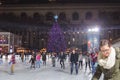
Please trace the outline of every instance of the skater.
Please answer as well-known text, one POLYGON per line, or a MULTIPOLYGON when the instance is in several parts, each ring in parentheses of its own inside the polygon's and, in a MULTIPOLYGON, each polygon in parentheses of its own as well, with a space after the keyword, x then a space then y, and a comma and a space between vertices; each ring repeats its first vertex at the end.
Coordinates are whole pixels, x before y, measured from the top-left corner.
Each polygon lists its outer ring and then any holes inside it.
POLYGON ((30 68, 34 68, 35 70, 35 59, 34 55, 31 55, 31 60, 30 58, 29 63, 31 63, 31 64, 30 68))
POLYGON ((4 63, 3 62, 1 55, 2 56, 0 53, 0 65, 4 63))
POLYGON ((73 50, 70 56, 70 60, 71 70, 71 75, 73 72, 74 66, 75 64, 76 74, 78 74, 78 52, 77 54, 75 50, 73 50))
POLYGON ((65 69, 65 65, 64 62, 66 58, 65 59, 65 55, 62 51, 59 56, 59 57, 61 68, 65 69))
POLYGON ((41 54, 39 52, 36 57, 36 67, 39 67, 40 68, 41 61, 40 60, 41 58, 41 54))
POLYGON ((11 74, 15 73, 14 72, 15 62, 15 53, 12 53, 12 56, 11 56, 9 64, 11 65, 11 74))
POLYGON ((89 66, 89 70, 91 71, 91 57, 89 53, 86 53, 85 58, 85 72, 87 70, 87 66, 89 66))
POLYGON ((100 46, 100 52, 98 54, 98 59, 97 57, 98 63, 98 67, 97 65, 96 71, 93 76, 92 79, 93 80, 99 80, 100 77, 103 72, 104 76, 104 79, 102 80, 120 80, 120 56, 117 54, 116 53, 115 49, 113 48, 108 40, 104 39, 102 41, 101 39, 100 46))
POLYGON ((46 65, 46 52, 44 52, 42 53, 42 57, 43 65, 47 66, 46 65))
POLYGON ((79 63, 78 68, 83 69, 83 58, 82 51, 79 55, 79 63))
POLYGON ((52 65, 54 68, 56 64, 56 60, 55 53, 52 53, 51 57, 52 59, 52 65))
POLYGON ((1 51, 0 53, 0 57, 2 60, 3 57, 3 53, 1 51))
POLYGON ((24 61, 24 53, 21 53, 21 59, 23 63, 24 61))
POLYGON ((96 70, 97 58, 98 53, 97 52, 95 53, 91 53, 91 64, 92 70, 92 74, 94 74, 96 70))
POLYGON ((5 53, 5 59, 7 62, 8 59, 8 55, 10 54, 5 51, 4 55, 5 53))

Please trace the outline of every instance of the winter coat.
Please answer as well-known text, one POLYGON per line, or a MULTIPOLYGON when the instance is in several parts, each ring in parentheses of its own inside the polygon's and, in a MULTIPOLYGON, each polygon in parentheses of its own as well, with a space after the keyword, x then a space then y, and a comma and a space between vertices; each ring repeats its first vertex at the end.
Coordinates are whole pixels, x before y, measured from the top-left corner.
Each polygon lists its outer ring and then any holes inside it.
POLYGON ((91 61, 91 56, 87 55, 85 55, 85 62, 88 63, 91 61))
POLYGON ((52 63, 55 63, 55 56, 50 57, 52 58, 52 63))
POLYGON ((105 69, 102 67, 98 65, 95 73, 92 79, 93 80, 99 80, 100 77, 103 72, 104 76, 104 80, 120 80, 120 53, 118 53, 116 54, 116 58, 115 65, 110 69, 105 69))
POLYGON ((15 64, 15 55, 12 55, 11 58, 10 62, 13 64, 15 64))
POLYGON ((91 58, 92 62, 96 62, 97 60, 97 58, 96 53, 92 53, 91 56, 91 58))
POLYGON ((43 53, 42 56, 42 60, 45 61, 46 61, 46 53, 43 53))
POLYGON ((75 54, 71 53, 70 60, 70 62, 74 62, 74 63, 78 62, 78 58, 79 56, 76 52, 75 54))
POLYGON ((31 61, 31 64, 35 64, 35 58, 33 57, 32 56, 29 62, 30 63, 31 61))
POLYGON ((36 60, 39 61, 40 61, 41 57, 42 56, 38 54, 36 57, 36 60))
POLYGON ((65 54, 61 55, 60 53, 59 58, 61 60, 65 60, 65 54))
POLYGON ((81 53, 79 56, 79 61, 83 61, 83 55, 81 53))

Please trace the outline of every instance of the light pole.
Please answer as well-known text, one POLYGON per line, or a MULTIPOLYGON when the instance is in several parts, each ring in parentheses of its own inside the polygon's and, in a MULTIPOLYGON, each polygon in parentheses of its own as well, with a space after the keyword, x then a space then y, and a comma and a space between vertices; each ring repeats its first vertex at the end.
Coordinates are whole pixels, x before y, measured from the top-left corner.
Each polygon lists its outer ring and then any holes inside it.
POLYGON ((94 52, 96 47, 97 49, 99 45, 98 46, 99 36, 99 28, 95 27, 96 28, 89 28, 88 31, 87 38, 89 43, 88 50, 88 51, 92 52, 90 51, 94 52))

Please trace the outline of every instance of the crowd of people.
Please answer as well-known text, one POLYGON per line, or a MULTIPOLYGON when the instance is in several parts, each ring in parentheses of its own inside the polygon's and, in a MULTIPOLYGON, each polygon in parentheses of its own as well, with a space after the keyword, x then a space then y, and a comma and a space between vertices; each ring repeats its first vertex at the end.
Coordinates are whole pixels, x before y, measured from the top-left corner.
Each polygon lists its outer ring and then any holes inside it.
MULTIPOLYGON (((76 74, 76 76, 79 72, 79 70, 81 70, 85 69, 85 72, 88 68, 90 72, 93 76, 92 80, 99 80, 100 77, 103 72, 104 76, 104 80, 108 80, 110 79, 115 80, 119 80, 120 72, 120 56, 119 51, 115 50, 110 44, 108 40, 102 40, 100 43, 100 49, 98 53, 98 51, 89 53, 90 52, 83 52, 79 50, 72 49, 72 50, 68 52, 64 52, 62 51, 58 53, 53 52, 48 54, 46 51, 42 52, 32 52, 31 56, 29 60, 30 65, 31 64, 30 68, 39 68, 42 66, 40 65, 45 66, 46 66, 47 62, 47 59, 49 58, 51 58, 52 67, 56 67, 56 61, 59 61, 60 66, 62 70, 66 69, 66 64, 65 62, 67 58, 68 60, 69 65, 70 63, 70 72, 71 76, 73 74, 73 70, 75 70, 76 74), (48 58, 46 57, 48 56, 48 58)), ((15 53, 13 53, 10 59, 9 64, 11 64, 11 73, 14 73, 14 69, 16 61, 15 58, 15 53)), ((25 54, 21 54, 20 57, 21 57, 21 61, 24 62, 24 60, 26 60, 25 54)), ((0 55, 0 60, 2 60, 2 58, 3 54, 0 55)), ((0 63, 1 65, 1 61, 0 63)))
MULTIPOLYGON (((23 53, 19 54, 20 58, 21 58, 21 62, 25 62, 27 58, 28 59, 29 59, 30 68, 35 68, 33 69, 38 68, 39 68, 42 66, 40 65, 45 66, 46 66, 47 62, 47 59, 50 58, 51 58, 51 62, 53 67, 56 67, 56 62, 59 62, 61 69, 65 69, 66 67, 65 68, 66 63, 65 62, 67 61, 66 58, 67 60, 68 58, 68 62, 70 65, 70 73, 72 74, 75 67, 75 70, 77 75, 79 70, 78 69, 82 70, 84 65, 85 64, 85 69, 86 71, 88 66, 89 68, 89 69, 91 72, 93 68, 94 69, 92 65, 94 65, 96 61, 94 58, 94 57, 96 58, 97 56, 92 54, 95 54, 93 53, 91 54, 89 53, 84 54, 80 51, 74 49, 69 52, 65 52, 61 51, 62 52, 58 53, 53 52, 48 54, 48 53, 44 51, 45 52, 37 52, 33 51, 31 54, 27 55, 23 53), (85 63, 83 61, 85 58, 85 63), (29 57, 30 55, 30 59, 29 57)), ((14 73, 14 69, 16 61, 15 56, 15 55, 19 55, 17 54, 13 53, 9 55, 11 55, 10 61, 9 59, 9 63, 11 66, 11 73, 14 73)), ((3 56, 1 53, 0 58, 0 60, 2 60, 3 56)), ((0 61, 1 62, 3 61, 0 61)))

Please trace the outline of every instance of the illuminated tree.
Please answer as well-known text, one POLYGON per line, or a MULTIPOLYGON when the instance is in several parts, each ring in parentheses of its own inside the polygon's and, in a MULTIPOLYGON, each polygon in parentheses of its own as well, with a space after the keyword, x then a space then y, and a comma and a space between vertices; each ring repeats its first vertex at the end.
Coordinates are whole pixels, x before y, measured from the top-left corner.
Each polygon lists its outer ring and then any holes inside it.
POLYGON ((59 26, 58 22, 56 21, 53 25, 53 27, 51 29, 49 33, 48 46, 47 48, 48 52, 58 52, 56 53, 63 51, 67 50, 66 49, 66 46, 64 36, 62 31, 59 26))

